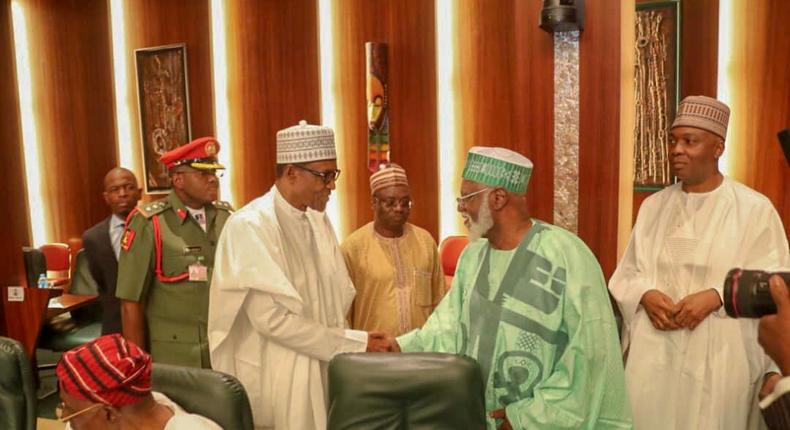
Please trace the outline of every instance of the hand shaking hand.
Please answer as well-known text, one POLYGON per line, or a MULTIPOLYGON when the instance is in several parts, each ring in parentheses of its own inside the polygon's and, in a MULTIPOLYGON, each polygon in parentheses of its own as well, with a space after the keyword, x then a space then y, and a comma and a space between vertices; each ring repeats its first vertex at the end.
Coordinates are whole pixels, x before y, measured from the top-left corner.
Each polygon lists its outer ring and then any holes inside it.
POLYGON ((394 337, 383 332, 375 331, 370 331, 368 334, 368 342, 366 352, 400 352, 400 348, 394 337))

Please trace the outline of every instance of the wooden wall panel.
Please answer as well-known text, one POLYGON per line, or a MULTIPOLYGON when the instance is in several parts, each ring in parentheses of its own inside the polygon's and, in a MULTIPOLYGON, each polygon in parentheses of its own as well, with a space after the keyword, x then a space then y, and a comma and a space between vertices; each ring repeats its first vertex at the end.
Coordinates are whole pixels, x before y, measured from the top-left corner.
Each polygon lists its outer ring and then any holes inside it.
POLYGON ((790 35, 785 24, 790 21, 790 2, 783 0, 768 0, 760 2, 742 0, 734 3, 733 24, 734 29, 730 75, 732 82, 730 107, 732 111, 728 141, 726 143, 732 176, 767 196, 777 208, 784 223, 786 234, 790 229, 790 171, 781 151, 776 135, 778 131, 790 126, 790 35))
POLYGON ((690 95, 703 95, 716 98, 717 94, 719 0, 683 0, 681 4, 681 89, 680 98, 690 95))
MULTIPOLYGON (((44 0, 20 0, 26 16, 31 63, 35 65, 30 71, 33 87, 33 100, 40 151, 40 166, 45 216, 49 219, 49 240, 64 242, 73 237, 81 236, 83 231, 107 215, 107 210, 101 194, 103 190, 102 177, 116 162, 115 126, 113 96, 113 85, 108 3, 103 0, 65 0, 56 2, 44 0)), ((36 195, 38 190, 29 190, 36 195)))
MULTIPOLYGON (((0 202, 0 213, 5 214, 3 224, 3 245, 0 249, 0 286, 15 285, 25 285, 25 279, 21 248, 30 243, 30 239, 25 188, 25 176, 21 133, 19 119, 18 100, 11 19, 10 0, 0 0, 0 116, 2 123, 0 130, 0 151, 3 155, 4 167, 3 189, 4 195, 0 202)), ((6 330, 3 306, 0 306, 0 335, 5 335, 6 330)))
POLYGON ((592 250, 600 262, 607 280, 614 270, 617 260, 619 155, 619 103, 621 79, 619 59, 620 43, 620 0, 598 0, 586 3, 585 28, 580 37, 580 108, 579 199, 579 235, 592 250))
POLYGON ((501 0, 463 0, 456 3, 458 17, 455 28, 457 33, 457 96, 456 119, 458 140, 456 149, 459 163, 459 176, 468 149, 473 146, 500 146, 515 150, 530 158, 535 165, 529 188, 529 202, 533 216, 549 222, 553 222, 553 177, 554 173, 553 126, 553 37, 538 27, 541 2, 516 2, 501 0))
POLYGON ((404 0, 390 3, 389 22, 389 90, 391 137, 392 144, 391 160, 403 166, 410 178, 412 197, 415 205, 411 211, 409 221, 427 230, 439 241, 439 178, 437 140, 435 9, 434 1, 416 0, 404 0))
POLYGON ((438 175, 436 133, 436 112, 434 2, 414 0, 386 3, 363 0, 333 1, 334 73, 333 87, 335 96, 337 141, 340 147, 339 162, 344 173, 338 184, 338 195, 344 218, 340 236, 346 235, 371 220, 369 177, 367 169, 367 125, 365 99, 365 41, 385 42, 389 44, 390 84, 390 134, 392 146, 391 160, 402 165, 410 176, 415 204, 410 221, 427 229, 436 237, 438 230, 438 175))
MULTIPOLYGON (((226 18, 227 26, 232 29, 227 38, 229 96, 233 153, 232 172, 235 198, 239 206, 266 192, 275 181, 276 147, 276 131, 294 125, 303 119, 312 124, 320 123, 320 80, 317 2, 313 0, 269 1, 246 0, 228 3, 226 18)), ((344 174, 340 181, 347 179, 344 174)))
MULTIPOLYGON (((181 43, 186 43, 188 64, 189 98, 192 138, 214 135, 214 118, 211 43, 211 24, 208 0, 136 0, 124 2, 124 13, 126 33, 127 63, 127 89, 130 102, 131 128, 135 165, 133 169, 141 185, 144 178, 142 168, 142 158, 134 49, 181 43)), ((158 198, 162 195, 144 196, 144 199, 158 198)))

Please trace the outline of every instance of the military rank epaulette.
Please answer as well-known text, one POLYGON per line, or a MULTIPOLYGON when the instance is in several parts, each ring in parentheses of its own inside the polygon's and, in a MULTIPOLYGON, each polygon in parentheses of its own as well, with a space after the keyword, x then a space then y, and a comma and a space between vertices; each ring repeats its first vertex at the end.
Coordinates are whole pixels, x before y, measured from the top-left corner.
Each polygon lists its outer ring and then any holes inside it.
POLYGON ((216 208, 225 210, 230 212, 234 212, 234 210, 232 206, 229 202, 223 201, 214 201, 213 204, 216 208))
POLYGON ((137 207, 137 211, 146 218, 151 218, 151 217, 164 211, 170 207, 169 201, 164 200, 159 200, 140 205, 137 207))

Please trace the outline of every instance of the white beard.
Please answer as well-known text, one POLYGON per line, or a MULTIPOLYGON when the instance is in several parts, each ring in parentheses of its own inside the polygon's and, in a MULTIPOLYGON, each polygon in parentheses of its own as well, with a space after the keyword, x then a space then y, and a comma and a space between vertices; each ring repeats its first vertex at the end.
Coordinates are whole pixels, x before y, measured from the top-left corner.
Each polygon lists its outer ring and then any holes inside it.
POLYGON ((464 216, 468 221, 470 225, 469 228, 469 238, 470 242, 476 241, 485 235, 493 227, 494 223, 491 213, 487 197, 488 193, 486 192, 482 198, 484 198, 484 203, 482 204, 478 213, 478 219, 475 223, 466 213, 464 216))

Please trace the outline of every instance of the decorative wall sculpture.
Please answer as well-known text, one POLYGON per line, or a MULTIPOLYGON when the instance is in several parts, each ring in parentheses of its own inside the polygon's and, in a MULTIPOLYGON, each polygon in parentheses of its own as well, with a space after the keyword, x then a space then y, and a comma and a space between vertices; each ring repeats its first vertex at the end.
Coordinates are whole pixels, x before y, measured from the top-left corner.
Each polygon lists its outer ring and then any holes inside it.
POLYGON ((143 162, 146 193, 166 192, 170 188, 168 172, 166 166, 158 161, 161 155, 191 140, 191 132, 189 108, 186 49, 184 44, 139 49, 135 51, 138 85, 141 137, 143 149, 143 162))
POLYGON ((366 42, 365 46, 366 52, 366 93, 368 113, 368 168, 371 173, 377 171, 380 165, 389 162, 389 143, 388 74, 388 54, 387 43, 366 42))
POLYGON ((668 148, 669 127, 674 117, 678 99, 678 29, 679 3, 675 1, 666 1, 638 5, 636 14, 635 91, 636 114, 635 119, 634 177, 635 187, 661 187, 672 183, 672 176, 669 169, 668 148))

